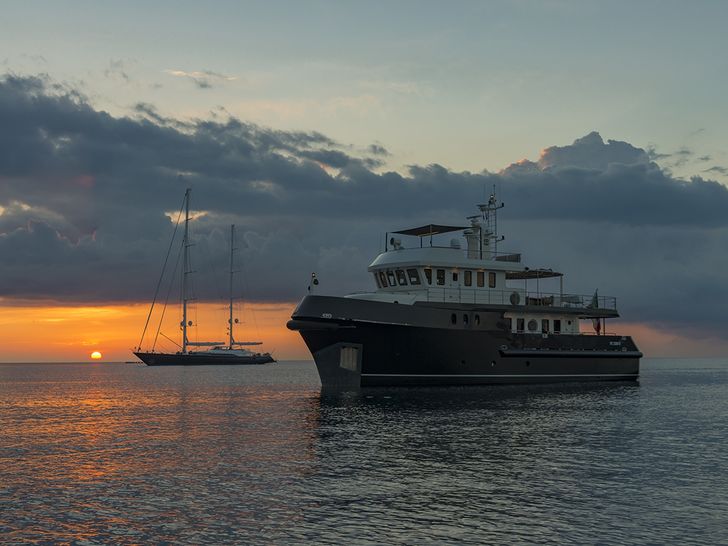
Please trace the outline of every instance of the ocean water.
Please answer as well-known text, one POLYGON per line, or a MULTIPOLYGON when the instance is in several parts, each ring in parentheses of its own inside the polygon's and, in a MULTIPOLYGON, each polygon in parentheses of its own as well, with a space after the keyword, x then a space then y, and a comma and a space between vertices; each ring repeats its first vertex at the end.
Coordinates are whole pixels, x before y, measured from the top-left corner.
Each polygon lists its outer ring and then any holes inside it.
POLYGON ((112 363, 0 365, 0 541, 4 544, 63 543, 86 544, 178 543, 191 544, 499 544, 516 543, 589 544, 728 544, 728 360, 644 360, 640 383, 458 388, 378 389, 358 393, 322 394, 312 362, 284 362, 267 366, 233 367, 158 368, 112 363))

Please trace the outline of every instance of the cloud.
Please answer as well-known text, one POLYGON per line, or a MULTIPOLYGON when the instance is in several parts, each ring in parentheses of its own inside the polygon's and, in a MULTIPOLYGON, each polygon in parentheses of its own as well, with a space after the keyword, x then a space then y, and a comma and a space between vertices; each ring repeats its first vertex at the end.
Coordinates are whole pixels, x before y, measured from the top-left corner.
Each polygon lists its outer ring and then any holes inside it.
POLYGON ((601 293, 617 295, 628 320, 721 336, 728 325, 722 306, 728 296, 728 280, 720 273, 728 268, 728 257, 722 249, 728 233, 728 190, 724 185, 699 177, 680 181, 659 167, 650 151, 622 141, 602 139, 595 131, 567 145, 547 147, 536 161, 522 160, 498 172, 456 172, 438 164, 410 166, 407 173, 374 172, 387 149, 378 144, 359 152, 318 132, 277 131, 228 116, 190 120, 162 117, 151 104, 137 104, 133 117, 115 117, 94 108, 81 92, 45 78, 3 77, 0 83, 0 255, 13 257, 0 263, 0 298, 61 300, 67 302, 145 301, 150 299, 173 228, 170 218, 177 214, 185 187, 192 187, 193 220, 195 287, 199 299, 218 299, 227 266, 227 235, 231 222, 238 226, 240 257, 249 283, 248 300, 293 302, 303 294, 312 270, 317 272, 326 292, 344 293, 368 288, 372 282, 365 268, 381 248, 385 232, 430 222, 458 223, 494 185, 506 204, 500 219, 504 250, 522 251, 529 265, 562 268, 567 274, 566 291, 589 293, 598 287, 601 293))
POLYGON ((381 156, 389 156, 391 155, 385 147, 380 144, 375 143, 370 145, 367 149, 368 152, 374 155, 381 156))
POLYGON ((111 59, 108 66, 104 71, 104 77, 111 79, 121 79, 126 83, 130 83, 130 77, 128 74, 127 63, 119 59, 117 60, 111 59))
POLYGON ((231 76, 209 70, 199 71, 194 71, 190 72, 181 70, 171 69, 167 69, 163 72, 175 77, 187 78, 194 82, 197 87, 201 89, 209 89, 218 84, 234 81, 238 79, 236 76, 231 76))
POLYGON ((715 173, 724 175, 728 175, 728 167, 721 166, 717 166, 717 165, 710 168, 704 170, 703 172, 711 173, 715 173))

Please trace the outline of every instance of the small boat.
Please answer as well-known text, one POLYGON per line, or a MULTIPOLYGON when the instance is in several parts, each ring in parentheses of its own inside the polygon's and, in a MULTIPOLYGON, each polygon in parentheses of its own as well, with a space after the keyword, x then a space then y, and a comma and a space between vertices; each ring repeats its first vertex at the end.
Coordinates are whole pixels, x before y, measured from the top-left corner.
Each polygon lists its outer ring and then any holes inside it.
POLYGON ((235 226, 231 226, 230 253, 228 343, 223 342, 189 341, 187 331, 193 324, 188 318, 188 277, 191 273, 189 254, 189 231, 190 211, 189 207, 191 190, 187 188, 183 204, 185 212, 184 233, 182 245, 183 257, 182 288, 182 319, 180 323, 181 337, 180 351, 172 353, 155 352, 156 337, 151 351, 140 350, 157 297, 156 293, 150 310, 139 347, 132 352, 148 366, 176 365, 257 365, 276 362, 270 353, 255 352, 243 347, 262 345, 260 341, 235 341, 233 327, 239 322, 237 318, 233 318, 233 304, 234 248, 235 226), (189 350, 190 347, 209 347, 209 349, 189 350))
POLYGON ((503 205, 492 195, 487 203, 478 205, 479 214, 468 217, 469 225, 459 226, 430 224, 393 233, 417 239, 419 244, 405 246, 399 238, 386 236, 385 250, 368 266, 377 290, 340 297, 313 293, 320 288, 315 274, 307 296, 300 302, 287 325, 289 329, 299 332, 312 354, 324 388, 429 385, 469 385, 579 381, 632 381, 638 379, 641 354, 631 337, 606 333, 606 319, 618 317, 615 297, 564 294, 562 274, 549 269, 525 267, 519 254, 498 252, 497 212, 503 205), (461 232, 465 242, 455 237, 445 246, 433 244, 433 236, 461 232), (546 293, 542 290, 545 279, 559 279, 559 292, 546 293), (595 335, 580 330, 580 320, 593 325, 595 335))

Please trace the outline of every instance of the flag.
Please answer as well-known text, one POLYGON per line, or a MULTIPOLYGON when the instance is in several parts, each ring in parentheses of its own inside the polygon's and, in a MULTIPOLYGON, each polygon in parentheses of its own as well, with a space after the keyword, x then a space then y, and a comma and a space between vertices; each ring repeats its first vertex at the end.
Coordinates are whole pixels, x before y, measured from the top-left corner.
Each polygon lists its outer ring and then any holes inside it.
POLYGON ((598 336, 600 334, 601 328, 601 323, 600 319, 596 318, 592 319, 594 329, 598 336))
POLYGON ((591 301, 590 305, 588 307, 596 309, 600 307, 599 306, 598 289, 596 289, 591 301))

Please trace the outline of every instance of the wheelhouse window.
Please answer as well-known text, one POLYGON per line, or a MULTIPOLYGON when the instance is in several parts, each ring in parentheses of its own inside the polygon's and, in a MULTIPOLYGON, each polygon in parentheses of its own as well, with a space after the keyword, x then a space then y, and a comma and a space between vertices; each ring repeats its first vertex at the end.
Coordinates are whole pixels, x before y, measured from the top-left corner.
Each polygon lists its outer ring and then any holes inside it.
POLYGON ((457 271, 453 271, 452 274, 452 280, 453 282, 457 282, 458 281, 458 277, 459 275, 457 271))
POLYGON ((427 281, 427 284, 430 285, 432 284, 432 269, 430 268, 424 268, 425 277, 427 281))
POLYGON ((451 322, 452 324, 456 324, 457 322, 457 315, 454 313, 452 313, 451 316, 451 322))
POLYGON ((512 329, 512 325, 513 321, 512 318, 508 317, 509 318, 505 318, 507 329, 507 331, 511 331, 512 329))
POLYGON ((479 314, 475 314, 474 318, 474 322, 476 326, 480 325, 480 318, 479 314))
POLYGON ((496 286, 496 276, 495 272, 488 272, 488 284, 490 288, 495 288, 496 286))
POLYGON ((463 323, 464 325, 468 325, 469 321, 469 317, 468 314, 463 314, 463 323))
POLYGON ((468 270, 464 271, 464 285, 470 287, 468 286, 472 286, 472 271, 468 270))
POLYGON ((523 332, 525 329, 525 319, 523 318, 517 318, 516 323, 516 330, 519 332, 523 332))
POLYGON ((378 273, 379 277, 379 281, 380 283, 382 288, 386 288, 388 285, 386 275, 384 271, 379 271, 378 273))
POLYGON ((377 288, 381 288, 382 287, 380 282, 379 277, 376 272, 374 274, 375 281, 377 288))
POLYGON ((553 324, 553 331, 556 333, 560 333, 561 331, 561 320, 559 319, 554 319, 553 324))
POLYGON ((394 287, 396 286, 396 281, 394 273, 390 270, 387 270, 387 277, 389 282, 389 286, 394 287))
POLYGON ((407 284, 406 276, 404 271, 400 269, 396 269, 396 274, 397 280, 399 285, 404 286, 408 285, 407 284))
POLYGON ((410 268, 412 269, 407 269, 407 273, 410 285, 420 285, 421 283, 419 274, 417 270, 418 269, 410 268))
POLYGON ((445 283, 445 270, 443 269, 437 269, 436 272, 436 277, 437 285, 444 285, 445 283))
POLYGON ((542 319, 542 333, 549 333, 550 327, 550 323, 549 319, 542 319))
POLYGON ((477 286, 480 287, 484 287, 484 281, 485 275, 484 271, 478 271, 477 274, 477 286))

